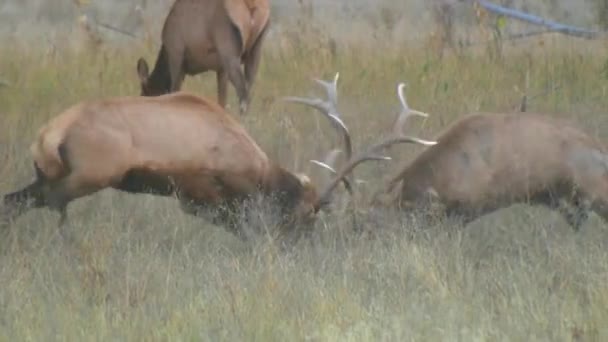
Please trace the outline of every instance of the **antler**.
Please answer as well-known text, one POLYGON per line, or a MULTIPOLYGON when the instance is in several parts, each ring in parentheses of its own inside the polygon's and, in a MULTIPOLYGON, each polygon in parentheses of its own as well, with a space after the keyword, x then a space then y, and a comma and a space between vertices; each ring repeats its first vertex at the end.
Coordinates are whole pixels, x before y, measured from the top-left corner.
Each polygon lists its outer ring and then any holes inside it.
POLYGON ((326 117, 329 119, 332 126, 342 133, 345 146, 345 152, 348 159, 352 157, 352 140, 348 129, 341 118, 337 109, 337 84, 339 77, 339 73, 337 71, 332 82, 318 79, 312 79, 317 83, 321 85, 325 88, 327 94, 328 100, 323 100, 319 98, 310 98, 296 97, 292 96, 283 98, 284 101, 298 103, 310 106, 316 109, 326 117))
POLYGON ((390 157, 381 155, 377 152, 394 144, 405 143, 414 143, 426 146, 431 146, 438 143, 435 141, 430 141, 402 134, 403 128, 409 116, 414 115, 425 117, 430 116, 426 113, 408 108, 403 90, 405 83, 399 83, 396 91, 402 106, 402 110, 395 121, 392 132, 388 137, 374 144, 365 151, 353 157, 337 172, 335 177, 319 194, 318 200, 315 206, 315 211, 319 210, 324 206, 328 204, 331 193, 341 181, 347 175, 358 165, 366 161, 381 160, 391 160, 390 157))
POLYGON ((404 92, 404 88, 406 87, 406 83, 399 83, 397 89, 397 94, 399 99, 402 106, 402 109, 394 123, 393 134, 398 135, 403 135, 403 128, 407 120, 410 116, 415 115, 427 118, 429 115, 427 113, 412 109, 408 106, 404 92))
POLYGON ((334 168, 335 163, 338 155, 342 152, 340 149, 332 149, 326 156, 323 162, 316 160, 310 160, 310 162, 322 167, 326 169, 335 174, 336 172, 334 168))
MULTIPOLYGON (((323 162, 316 160, 310 160, 310 162, 327 170, 333 174, 337 174, 337 171, 335 169, 335 163, 338 156, 342 151, 339 149, 333 149, 327 154, 323 162)), ((348 191, 350 195, 353 195, 353 190, 351 182, 347 178, 343 178, 343 182, 347 191, 348 191)), ((330 179, 328 182, 332 180, 330 179)))

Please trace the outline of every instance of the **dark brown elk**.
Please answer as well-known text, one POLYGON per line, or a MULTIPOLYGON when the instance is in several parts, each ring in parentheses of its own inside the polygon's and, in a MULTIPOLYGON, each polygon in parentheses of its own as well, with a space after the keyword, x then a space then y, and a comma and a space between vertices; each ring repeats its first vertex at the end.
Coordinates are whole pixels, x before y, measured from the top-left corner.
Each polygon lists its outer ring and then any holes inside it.
POLYGON ((141 96, 155 96, 180 90, 185 75, 195 75, 211 70, 216 72, 218 102, 222 107, 226 107, 228 79, 234 86, 238 95, 240 115, 246 114, 250 99, 250 92, 255 80, 261 56, 262 45, 269 25, 270 9, 269 0, 176 0, 166 18, 161 35, 162 42, 154 68, 151 73, 145 60, 141 57, 137 63, 137 70, 141 83, 141 96))
MULTIPOLYGON (((412 212, 438 207, 449 217, 457 218, 461 223, 466 224, 484 215, 517 203, 526 203, 545 206, 558 211, 575 230, 579 230, 591 210, 608 220, 608 152, 605 146, 569 121, 538 113, 523 113, 479 113, 471 114, 455 122, 436 138, 437 144, 426 149, 390 180, 380 194, 398 190, 389 203, 396 205, 402 210, 412 212)), ((374 197, 376 203, 383 202, 378 195, 374 197)))
MULTIPOLYGON (((329 203, 331 192, 343 181, 351 189, 345 176, 363 161, 383 159, 371 153, 351 156, 331 181, 318 191, 306 175, 292 173, 271 160, 235 118, 216 103, 193 95, 178 92, 154 97, 120 97, 81 103, 73 106, 51 120, 39 130, 38 136, 31 146, 36 178, 31 184, 18 191, 5 195, 3 199, 5 222, 11 222, 29 209, 47 207, 60 213, 60 226, 66 222, 68 203, 106 188, 111 188, 131 193, 141 193, 177 197, 184 211, 194 214, 211 209, 221 209, 211 221, 239 234, 233 213, 238 213, 245 201, 257 193, 277 207, 284 227, 314 222, 315 214, 329 203)), ((411 137, 401 136, 386 143, 433 143, 411 137)), ((331 113, 321 111, 349 138, 348 129, 331 113)))

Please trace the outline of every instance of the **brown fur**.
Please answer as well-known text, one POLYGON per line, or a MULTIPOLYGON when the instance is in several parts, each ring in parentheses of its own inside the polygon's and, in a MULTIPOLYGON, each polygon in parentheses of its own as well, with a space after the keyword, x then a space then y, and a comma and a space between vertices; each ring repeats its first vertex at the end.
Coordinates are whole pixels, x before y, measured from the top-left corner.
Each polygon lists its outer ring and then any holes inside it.
POLYGON ((438 144, 425 150, 388 183, 389 190, 401 183, 400 192, 395 203, 405 208, 419 208, 429 200, 442 204, 449 215, 461 217, 467 222, 483 215, 518 202, 528 202, 547 206, 560 211, 574 228, 578 229, 586 217, 587 209, 592 209, 608 220, 608 155, 605 147, 569 122, 541 114, 529 113, 495 114, 481 113, 468 116, 456 122, 437 138, 438 144), (564 206, 564 203, 573 205, 575 212, 564 206))
POLYGON ((260 59, 262 43, 269 24, 270 8, 268 0, 176 0, 165 21, 162 32, 162 43, 154 69, 149 75, 147 62, 142 58, 138 59, 137 68, 141 83, 141 95, 154 96, 179 90, 185 75, 194 75, 211 70, 216 71, 218 101, 223 108, 226 104, 228 78, 237 90, 241 114, 245 114, 250 100, 250 92, 255 79, 260 59), (244 72, 240 67, 244 63, 244 72))

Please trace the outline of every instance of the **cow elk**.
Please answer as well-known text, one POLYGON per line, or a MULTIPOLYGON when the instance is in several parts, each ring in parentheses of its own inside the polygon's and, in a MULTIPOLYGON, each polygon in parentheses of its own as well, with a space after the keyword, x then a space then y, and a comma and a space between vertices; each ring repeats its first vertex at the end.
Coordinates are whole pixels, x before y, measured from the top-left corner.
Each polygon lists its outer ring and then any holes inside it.
POLYGON ((418 212, 437 207, 450 218, 455 218, 464 225, 482 216, 517 203, 526 203, 545 206, 559 212, 577 232, 587 219, 590 209, 608 221, 608 152, 605 146, 569 121, 538 113, 522 113, 475 113, 458 120, 436 138, 437 144, 426 149, 392 178, 372 201, 377 204, 388 204, 380 197, 396 190, 397 194, 392 194, 389 204, 407 212, 418 212))
POLYGON ((150 74, 147 62, 141 57, 137 63, 137 70, 141 84, 141 96, 155 96, 180 90, 185 75, 195 75, 211 70, 216 72, 218 102, 222 107, 226 106, 228 79, 234 86, 238 95, 240 115, 245 115, 249 104, 251 89, 254 83, 261 56, 261 49, 269 24, 270 8, 268 0, 176 0, 166 18, 161 35, 162 42, 154 68, 150 74))
MULTIPOLYGON (((177 197, 183 211, 194 214, 211 209, 219 209, 211 221, 241 235, 234 218, 244 207, 244 201, 257 194, 277 208, 282 229, 313 222, 317 212, 327 206, 332 192, 342 181, 352 189, 345 176, 364 161, 383 159, 372 152, 349 157, 344 166, 337 170, 331 181, 318 191, 306 175, 293 173, 272 161, 268 157, 236 119, 215 102, 182 92, 154 97, 119 97, 76 104, 51 120, 39 130, 38 135, 30 148, 34 161, 36 179, 29 185, 18 191, 5 195, 3 199, 3 215, 6 222, 11 222, 29 209, 47 207, 60 213, 60 226, 66 222, 68 205, 72 200, 89 195, 106 188, 111 188, 125 192, 177 197)), ((433 143, 406 136, 401 136, 386 143, 433 143)), ((348 129, 333 115, 326 115, 349 140, 348 129)))

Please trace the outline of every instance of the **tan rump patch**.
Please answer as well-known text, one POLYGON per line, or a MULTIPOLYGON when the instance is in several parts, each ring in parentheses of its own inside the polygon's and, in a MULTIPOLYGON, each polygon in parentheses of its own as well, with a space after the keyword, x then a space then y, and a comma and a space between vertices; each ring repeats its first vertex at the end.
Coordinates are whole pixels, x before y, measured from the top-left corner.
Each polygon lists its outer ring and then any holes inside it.
POLYGON ((31 144, 30 151, 36 164, 43 174, 50 179, 54 179, 60 177, 64 171, 64 167, 58 152, 58 148, 62 141, 62 136, 58 131, 49 130, 42 128, 39 133, 38 139, 31 144))
POLYGON ((224 5, 227 13, 234 25, 238 27, 243 42, 242 51, 249 50, 267 24, 270 14, 270 9, 268 0, 225 0, 224 5))

